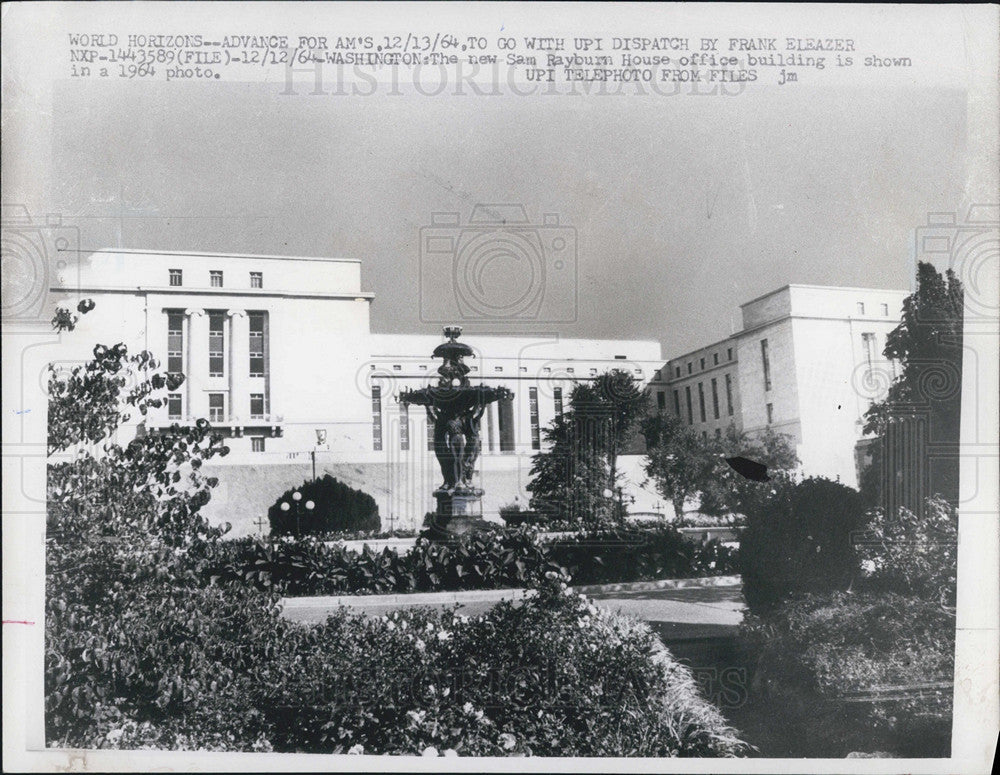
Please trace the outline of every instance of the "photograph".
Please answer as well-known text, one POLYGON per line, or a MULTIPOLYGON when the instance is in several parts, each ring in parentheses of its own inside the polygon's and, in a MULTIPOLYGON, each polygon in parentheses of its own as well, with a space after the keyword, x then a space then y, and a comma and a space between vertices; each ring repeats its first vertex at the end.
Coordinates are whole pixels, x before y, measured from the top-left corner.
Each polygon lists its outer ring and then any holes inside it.
POLYGON ((711 4, 705 3, 28 2, 3 4, 2 120, 4 769, 10 771, 495 771, 987 773, 1000 729, 1000 423, 1000 101, 997 5, 711 4))

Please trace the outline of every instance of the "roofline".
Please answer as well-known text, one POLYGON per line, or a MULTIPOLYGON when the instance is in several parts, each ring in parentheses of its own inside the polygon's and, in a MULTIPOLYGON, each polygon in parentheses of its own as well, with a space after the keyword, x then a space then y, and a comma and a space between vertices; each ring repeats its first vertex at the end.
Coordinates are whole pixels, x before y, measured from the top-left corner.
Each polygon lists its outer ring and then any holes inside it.
MULTIPOLYGON (((185 251, 132 249, 110 248, 103 248, 96 250, 90 251, 91 256, 98 253, 141 255, 192 256, 226 258, 239 258, 306 261, 350 263, 361 264, 361 259, 330 257, 259 254, 185 251)), ((88 251, 78 251, 82 253, 88 251)))
POLYGON ((811 284, 788 283, 778 288, 760 295, 739 305, 741 309, 746 306, 761 300, 770 296, 792 288, 801 288, 827 290, 856 291, 867 291, 865 292, 877 291, 906 294, 909 295, 912 291, 889 288, 879 288, 852 286, 834 286, 811 284))

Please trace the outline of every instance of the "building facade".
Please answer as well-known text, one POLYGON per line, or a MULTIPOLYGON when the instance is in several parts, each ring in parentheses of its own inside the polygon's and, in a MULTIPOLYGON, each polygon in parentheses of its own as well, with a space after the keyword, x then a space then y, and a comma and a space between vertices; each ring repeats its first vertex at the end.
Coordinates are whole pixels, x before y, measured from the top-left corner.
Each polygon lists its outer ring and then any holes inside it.
POLYGON ((898 324, 907 291, 800 285, 787 285, 741 305, 742 329, 718 343, 669 359, 648 387, 659 405, 706 438, 721 435, 729 424, 750 434, 769 428, 792 437, 804 475, 823 475, 856 488, 860 469, 865 465, 863 416, 873 402, 882 400, 897 371, 897 365, 882 356, 887 336, 898 324))
MULTIPOLYGON (((94 344, 124 342, 132 353, 145 348, 160 360, 160 369, 185 374, 185 382, 141 422, 145 431, 206 417, 225 438, 231 453, 207 466, 221 481, 204 513, 215 522, 231 522, 234 536, 264 531, 266 509, 286 490, 315 475, 331 474, 377 498, 384 529, 418 527, 434 503, 432 492, 441 483, 426 415, 397 401, 402 390, 436 382, 439 363, 430 357, 441 336, 371 334, 370 325, 371 294, 361 290, 360 261, 349 259, 111 250, 95 252, 81 267, 80 288, 64 300, 72 307, 78 298, 92 298, 96 305, 58 349, 66 367, 89 359, 94 344)), ((489 406, 482 422, 481 486, 485 489, 484 512, 488 517, 510 502, 527 503, 531 457, 543 447, 544 429, 566 406, 573 386, 612 368, 624 369, 642 386, 662 364, 658 341, 592 340, 470 334, 463 338, 477 353, 470 361, 472 381, 509 387, 515 393, 512 402, 489 406)), ((644 504, 637 458, 629 479, 644 504)), ((140 429, 137 425, 122 428, 118 441, 125 441, 140 429)))

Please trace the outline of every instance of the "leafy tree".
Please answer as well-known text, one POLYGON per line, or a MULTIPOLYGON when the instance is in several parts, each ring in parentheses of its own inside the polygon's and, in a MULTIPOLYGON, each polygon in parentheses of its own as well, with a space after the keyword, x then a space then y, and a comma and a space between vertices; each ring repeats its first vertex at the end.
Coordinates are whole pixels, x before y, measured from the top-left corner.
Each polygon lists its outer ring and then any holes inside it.
POLYGON ((689 426, 685 426, 679 417, 659 413, 648 417, 642 423, 642 431, 647 443, 647 454, 644 466, 645 473, 654 483, 659 494, 671 501, 677 519, 682 520, 686 501, 704 491, 717 467, 717 453, 689 426))
POLYGON ((637 386, 631 375, 615 368, 590 382, 576 384, 570 395, 568 409, 542 432, 546 448, 533 457, 530 482, 527 488, 532 494, 530 508, 550 518, 595 523, 611 520, 619 521, 625 517, 613 494, 619 483, 618 457, 627 446, 640 417, 644 414, 648 398, 637 386), (610 498, 605 495, 606 490, 612 493, 610 498))
POLYGON ((269 509, 268 514, 272 535, 304 535, 337 532, 378 532, 381 523, 377 504, 373 497, 326 474, 321 478, 304 482, 301 487, 287 490, 269 509), (306 509, 305 504, 310 502, 314 504, 313 509, 306 509), (297 500, 292 496, 297 492, 301 497, 297 500), (288 504, 288 509, 282 509, 282 503, 288 504))
MULTIPOLYGON (((176 389, 184 377, 157 372, 159 364, 148 350, 130 356, 124 344, 95 346, 93 359, 66 372, 49 367, 48 456, 74 451, 72 458, 53 461, 48 470, 48 525, 50 538, 80 541, 102 536, 135 539, 154 535, 178 546, 220 532, 209 527, 199 514, 217 481, 202 474, 203 461, 229 451, 204 419, 190 427, 173 426, 165 432, 140 433, 125 446, 109 441, 134 410, 145 416, 150 408, 163 406, 165 390, 176 389)), ((59 330, 72 330, 77 318, 58 314, 52 324, 59 330)), ((83 315, 94 307, 91 301, 78 307, 83 315)))
POLYGON ((748 434, 731 424, 721 439, 708 441, 710 447, 715 453, 716 466, 701 492, 700 511, 710 514, 737 513, 745 514, 749 504, 759 493, 770 489, 770 483, 751 480, 735 470, 726 462, 725 458, 742 457, 767 466, 769 478, 773 479, 777 475, 788 475, 798 464, 792 438, 786 434, 777 433, 770 426, 760 433, 748 434))
MULTIPOLYGON (((943 451, 958 444, 960 436, 963 306, 963 287, 951 269, 941 275, 932 264, 922 262, 918 264, 916 291, 904 300, 900 324, 887 337, 884 356, 899 363, 902 371, 889 388, 885 400, 874 404, 865 415, 865 434, 876 434, 877 439, 872 448, 873 465, 862 477, 866 501, 873 506, 882 502, 881 481, 882 469, 887 460, 885 444, 889 425, 922 417, 926 423, 928 440, 943 451)), ((958 455, 940 456, 929 474, 932 491, 942 494, 951 504, 958 504, 958 455)))

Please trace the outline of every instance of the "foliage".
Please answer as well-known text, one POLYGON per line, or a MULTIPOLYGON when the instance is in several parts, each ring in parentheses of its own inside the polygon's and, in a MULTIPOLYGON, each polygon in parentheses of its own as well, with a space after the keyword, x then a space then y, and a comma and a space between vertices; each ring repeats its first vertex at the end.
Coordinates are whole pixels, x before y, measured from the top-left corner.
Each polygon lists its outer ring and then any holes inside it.
POLYGON ((743 457, 767 466, 770 477, 779 476, 792 470, 798 463, 790 437, 768 428, 759 434, 747 434, 731 424, 721 438, 711 437, 704 439, 677 416, 659 413, 645 418, 641 429, 647 443, 646 474, 654 483, 659 494, 671 501, 678 519, 683 519, 685 503, 698 496, 700 500, 699 510, 713 516, 734 512, 744 514, 749 502, 764 485, 746 478, 732 469, 725 459, 731 457, 743 457))
POLYGON ((286 490, 268 510, 271 534, 275 536, 321 534, 336 532, 377 532, 381 525, 376 501, 368 494, 353 488, 326 473, 323 477, 310 481, 304 481, 300 487, 286 490), (309 509, 304 505, 311 502, 315 508, 309 509), (299 500, 294 499, 294 493, 299 493, 299 500), (287 510, 282 510, 282 504, 287 504, 287 510))
MULTIPOLYGON (((675 662, 643 625, 597 609, 570 592, 531 531, 473 536, 458 546, 426 544, 406 555, 347 552, 312 539, 269 543, 223 542, 197 515, 215 482, 199 478, 200 461, 219 450, 206 422, 193 428, 140 437, 124 448, 105 443, 102 458, 87 451, 52 468, 46 559, 45 719, 47 744, 59 747, 394 753, 419 753, 678 756, 737 755, 746 749, 714 708, 699 695, 689 670, 675 662), (342 579, 349 585, 398 584, 393 563, 402 563, 413 586, 537 583, 538 594, 519 606, 503 605, 472 621, 451 612, 403 613, 379 620, 340 612, 318 627, 295 624, 281 618, 276 591, 294 589, 294 581, 336 585, 342 582, 329 558, 354 554, 342 579), (255 562, 228 569, 234 550, 251 549, 255 562)), ((58 410, 52 436, 56 447, 104 440, 123 420, 119 376, 127 353, 122 347, 96 353, 98 365, 86 367, 55 400, 64 402, 75 390, 96 421, 58 410)), ((133 374, 142 383, 136 404, 154 401, 159 382, 133 374)))
POLYGON ((922 513, 916 514, 905 509, 899 509, 894 518, 887 518, 884 512, 876 510, 866 531, 855 539, 866 576, 864 580, 865 587, 877 591, 889 591, 918 597, 950 607, 955 606, 956 590, 958 522, 957 509, 940 497, 928 498, 922 513))
POLYGON ((238 580, 266 590, 275 589, 289 595, 374 594, 467 590, 532 586, 548 572, 565 569, 581 584, 714 575, 736 572, 736 552, 715 541, 695 542, 685 539, 672 527, 585 532, 569 538, 547 541, 530 527, 468 534, 451 543, 435 543, 419 537, 413 548, 403 554, 387 547, 378 553, 366 545, 360 552, 308 538, 270 542, 249 539, 221 542, 212 551, 207 573, 222 580, 238 580))
MULTIPOLYGON (((878 436, 872 447, 873 459, 868 476, 864 477, 867 502, 872 506, 882 504, 881 469, 886 462, 885 435, 889 424, 923 416, 928 422, 927 434, 937 444, 957 444, 960 439, 962 344, 964 309, 962 284, 950 268, 942 276, 931 263, 919 262, 917 270, 916 291, 904 300, 900 324, 887 337, 883 355, 901 365, 901 372, 889 387, 885 399, 872 405, 865 416, 865 433, 878 436)), ((937 460, 930 474, 931 494, 938 493, 957 506, 958 490, 958 458, 937 460)))
POLYGON ((353 618, 342 612, 288 644, 260 677, 255 705, 268 712, 277 750, 410 754, 424 752, 484 756, 523 755, 637 756, 734 755, 744 748, 715 709, 700 697, 689 671, 671 659, 644 625, 597 609, 559 584, 559 577, 552 573, 536 597, 518 606, 503 602, 482 616, 470 620, 453 612, 401 611, 380 619, 353 618))
POLYGON ((739 554, 744 596, 752 612, 758 613, 770 610, 792 595, 810 592, 824 592, 847 589, 860 572, 859 558, 852 540, 853 534, 863 528, 865 516, 857 491, 836 482, 821 478, 808 478, 796 484, 790 479, 775 481, 772 492, 751 504, 745 529, 741 534, 739 554))
POLYGON ((801 738, 810 741, 809 750, 839 757, 852 750, 890 750, 898 756, 949 756, 954 665, 955 618, 934 602, 887 592, 869 593, 829 592, 801 597, 762 617, 747 616, 740 634, 757 664, 753 684, 759 692, 775 697, 786 709, 801 738))
POLYGON ((202 463, 217 455, 225 456, 229 450, 203 419, 191 427, 174 426, 162 432, 140 433, 124 446, 110 442, 95 446, 113 435, 130 417, 129 406, 145 416, 150 408, 163 405, 164 391, 174 389, 184 377, 155 371, 160 365, 147 350, 130 357, 124 344, 94 347, 94 359, 73 369, 68 375, 50 366, 48 384, 50 398, 48 455, 75 450, 74 456, 48 466, 48 533, 81 542, 111 535, 122 539, 153 535, 171 543, 182 544, 221 532, 208 526, 198 512, 208 501, 216 480, 201 473, 202 463))
POLYGON ((636 385, 631 375, 615 368, 590 382, 576 384, 571 393, 567 410, 543 430, 544 450, 534 455, 530 472, 532 479, 527 488, 531 495, 530 508, 547 520, 566 520, 592 527, 622 522, 624 518, 623 510, 614 495, 619 479, 616 459, 626 447, 645 408, 648 398, 636 385))

